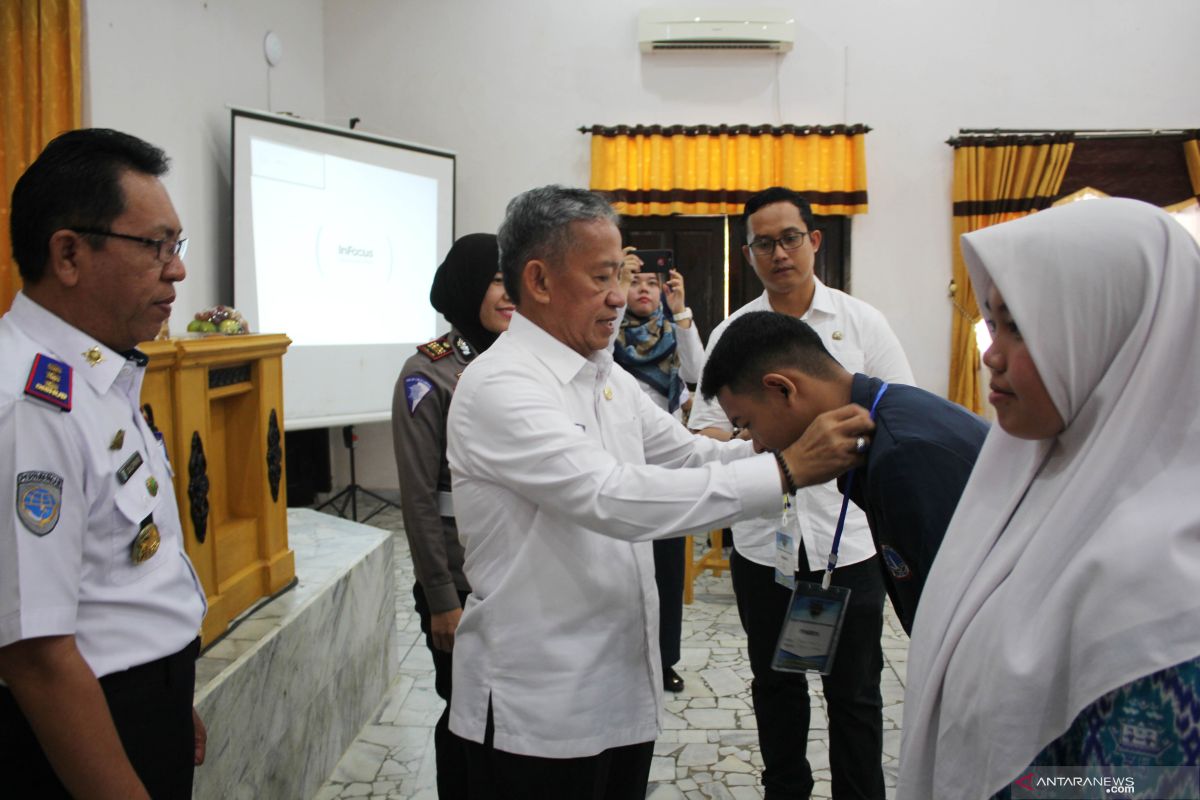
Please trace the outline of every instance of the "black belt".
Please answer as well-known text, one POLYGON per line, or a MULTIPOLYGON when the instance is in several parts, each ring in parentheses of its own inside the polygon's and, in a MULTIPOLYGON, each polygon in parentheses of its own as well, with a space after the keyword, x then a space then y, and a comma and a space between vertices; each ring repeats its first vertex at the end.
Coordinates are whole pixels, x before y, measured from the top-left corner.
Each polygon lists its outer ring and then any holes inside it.
POLYGON ((200 638, 198 637, 178 652, 147 663, 135 666, 128 669, 108 674, 99 679, 102 688, 108 690, 130 685, 142 685, 152 681, 167 682, 182 669, 189 669, 198 656, 200 647, 200 638))

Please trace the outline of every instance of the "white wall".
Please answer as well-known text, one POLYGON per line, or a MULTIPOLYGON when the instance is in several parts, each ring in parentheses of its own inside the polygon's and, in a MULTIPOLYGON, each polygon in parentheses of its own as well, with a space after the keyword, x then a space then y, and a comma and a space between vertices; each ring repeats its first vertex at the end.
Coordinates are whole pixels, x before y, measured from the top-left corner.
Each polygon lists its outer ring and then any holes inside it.
POLYGON ((324 49, 322 0, 91 0, 85 3, 85 125, 116 128, 137 135, 164 149, 173 161, 165 182, 189 239, 188 277, 179 287, 170 327, 180 333, 195 311, 220 303, 231 303, 230 106, 289 111, 310 119, 324 117, 324 49), (278 66, 269 70, 261 46, 267 30, 275 30, 283 39, 286 54, 278 66))
MULTIPOLYGON (((608 0, 602 3, 454 0, 326 0, 326 108, 331 117, 361 116, 364 129, 458 151, 458 233, 496 229, 508 200, 519 191, 549 182, 587 185, 590 140, 574 131, 579 125, 630 123, 868 123, 874 130, 867 138, 870 214, 854 218, 851 291, 884 311, 909 354, 919 384, 938 392, 946 390, 948 363, 952 150, 943 142, 961 127, 1196 127, 1200 122, 1194 76, 1194 36, 1200 28, 1200 4, 1187 0, 1130 3, 1125 0, 864 0, 852 3, 766 2, 796 10, 797 48, 781 57, 749 53, 639 54, 635 19, 643 6, 684 4, 676 0, 608 0)), ((384 426, 363 426, 359 481, 384 487, 395 479, 384 426)))
POLYGON ((325 118, 323 0, 88 0, 85 4, 84 125, 116 128, 139 136, 164 149, 173 161, 165 182, 189 239, 188 278, 180 284, 170 325, 174 333, 182 332, 195 312, 219 303, 232 304, 232 238, 230 131, 230 106, 292 113, 310 120, 325 118), (263 39, 269 29, 279 34, 284 46, 284 57, 275 68, 268 67, 263 54, 263 39))

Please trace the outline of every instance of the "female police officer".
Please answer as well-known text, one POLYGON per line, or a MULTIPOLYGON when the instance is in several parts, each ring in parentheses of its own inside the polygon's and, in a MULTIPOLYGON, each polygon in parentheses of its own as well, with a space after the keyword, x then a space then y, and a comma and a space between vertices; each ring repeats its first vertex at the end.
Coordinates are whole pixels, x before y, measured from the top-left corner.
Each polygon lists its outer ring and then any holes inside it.
POLYGON ((496 235, 479 233, 459 238, 435 274, 429 301, 454 326, 446 335, 421 345, 405 364, 395 387, 392 415, 393 439, 402 492, 401 507, 415 572, 414 601, 435 667, 435 689, 448 704, 435 729, 438 792, 442 800, 466 797, 466 763, 459 740, 448 729, 454 633, 470 588, 463 573, 463 548, 459 542, 450 491, 450 473, 446 458, 446 418, 453 391, 465 367, 506 329, 515 307, 505 292, 498 265, 499 257, 496 235))

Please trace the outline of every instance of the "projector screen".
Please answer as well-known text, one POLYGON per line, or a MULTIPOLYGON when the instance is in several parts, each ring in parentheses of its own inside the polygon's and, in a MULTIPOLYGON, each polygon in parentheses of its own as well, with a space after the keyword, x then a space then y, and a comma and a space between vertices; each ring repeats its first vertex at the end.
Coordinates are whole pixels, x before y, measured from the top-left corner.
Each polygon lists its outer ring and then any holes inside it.
POLYGON ((455 159, 453 153, 266 113, 236 109, 232 110, 234 303, 254 332, 287 334, 293 342, 283 359, 284 425, 289 430, 389 420, 393 387, 404 361, 422 344, 447 327, 428 301, 433 273, 453 242, 455 159))

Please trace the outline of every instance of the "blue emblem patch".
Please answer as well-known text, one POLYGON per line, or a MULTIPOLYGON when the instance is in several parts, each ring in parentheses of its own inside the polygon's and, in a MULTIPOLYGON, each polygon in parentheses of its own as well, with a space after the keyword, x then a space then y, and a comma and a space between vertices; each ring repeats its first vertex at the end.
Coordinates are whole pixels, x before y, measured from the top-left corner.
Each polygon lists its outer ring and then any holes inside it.
POLYGON ((415 410, 419 404, 434 388, 432 382, 425 377, 420 375, 410 375, 405 377, 405 390, 407 405, 410 412, 410 416, 415 414, 415 410))
POLYGON ((38 353, 30 372, 25 389, 25 394, 50 403, 67 412, 71 411, 72 368, 64 362, 52 358, 44 354, 38 353))
POLYGON ((893 577, 898 580, 903 580, 911 577, 911 570, 896 551, 889 546, 883 545, 880 549, 887 568, 893 577))
POLYGON ((39 536, 44 536, 54 529, 60 517, 63 478, 54 473, 40 471, 20 472, 17 477, 16 508, 18 516, 27 529, 39 536))

